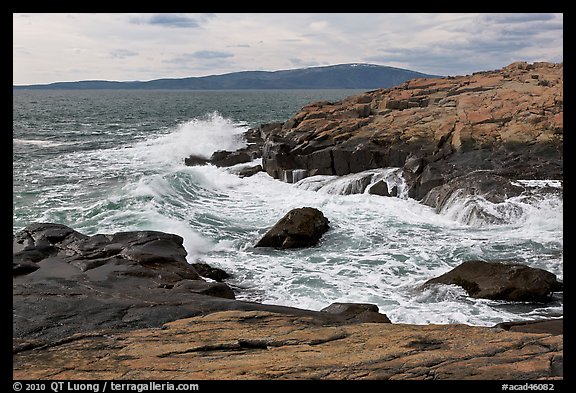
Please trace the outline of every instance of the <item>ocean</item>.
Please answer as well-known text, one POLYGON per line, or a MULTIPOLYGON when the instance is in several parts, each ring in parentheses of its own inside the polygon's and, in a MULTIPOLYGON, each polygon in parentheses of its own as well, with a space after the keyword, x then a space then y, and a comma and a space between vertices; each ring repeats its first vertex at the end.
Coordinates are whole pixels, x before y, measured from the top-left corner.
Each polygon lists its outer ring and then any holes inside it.
MULTIPOLYGON (((500 322, 563 316, 563 294, 555 294, 552 303, 526 303, 473 299, 457 286, 436 286, 422 289, 420 285, 468 260, 513 261, 550 271, 563 280, 563 199, 557 194, 543 193, 534 198, 511 198, 500 205, 481 200, 456 200, 441 213, 408 197, 397 168, 385 168, 377 175, 397 178, 399 197, 388 197, 366 194, 343 195, 344 190, 353 188, 354 175, 344 178, 310 177, 293 184, 271 178, 264 172, 243 179, 232 173, 234 169, 209 166, 185 167, 184 158, 192 154, 208 157, 215 151, 243 147, 242 132, 264 123, 287 120, 303 106, 317 100, 334 101, 361 92, 357 90, 238 90, 234 91, 42 90, 13 90, 13 232, 19 231, 33 222, 61 223, 87 235, 135 230, 155 230, 182 235, 189 262, 204 262, 233 274, 227 282, 234 290, 237 299, 319 310, 334 302, 356 302, 376 304, 394 323, 457 323, 490 326, 500 322), (319 208, 330 221, 331 227, 315 248, 282 250, 253 247, 262 235, 292 208, 306 206, 319 208), (476 203, 502 219, 499 224, 470 219, 469 208, 476 203)), ((560 183, 543 179, 527 183, 536 188, 543 184, 558 187, 560 183)))

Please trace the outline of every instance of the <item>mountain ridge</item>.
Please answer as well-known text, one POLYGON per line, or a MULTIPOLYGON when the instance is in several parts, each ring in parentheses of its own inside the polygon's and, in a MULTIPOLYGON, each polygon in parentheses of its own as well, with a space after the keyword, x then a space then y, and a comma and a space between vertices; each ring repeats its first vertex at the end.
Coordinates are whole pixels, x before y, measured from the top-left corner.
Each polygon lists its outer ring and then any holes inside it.
POLYGON ((154 90, 159 89, 209 90, 258 89, 371 89, 392 87, 411 79, 420 78, 436 78, 441 76, 428 74, 401 68, 364 63, 348 63, 325 66, 271 71, 241 71, 217 75, 212 75, 197 77, 171 78, 163 78, 146 81, 125 81, 89 80, 66 82, 56 82, 45 84, 13 85, 13 89, 21 90, 30 89, 105 89, 109 90, 124 89, 154 90))

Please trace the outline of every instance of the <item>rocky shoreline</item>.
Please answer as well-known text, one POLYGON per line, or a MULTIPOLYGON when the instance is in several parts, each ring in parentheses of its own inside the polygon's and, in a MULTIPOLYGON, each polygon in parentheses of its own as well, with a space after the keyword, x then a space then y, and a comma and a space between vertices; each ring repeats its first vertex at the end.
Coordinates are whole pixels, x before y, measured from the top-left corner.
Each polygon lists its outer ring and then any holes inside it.
MULTIPOLYGON (((464 325, 420 325, 394 324, 372 304, 334 303, 319 311, 236 300, 233 289, 224 283, 227 273, 204 264, 187 264, 181 236, 154 231, 139 231, 87 236, 61 224, 36 223, 13 235, 13 379, 393 379, 557 379, 563 377, 563 319, 506 323, 491 327, 476 327, 464 325)), ((550 273, 525 267, 531 272, 520 271, 522 290, 548 295, 563 288, 550 273), (544 277, 545 289, 539 282, 532 289, 536 277, 544 277)), ((508 280, 510 272, 498 271, 487 279, 480 274, 480 281, 508 280)), ((516 292, 504 289, 509 295, 516 292)))
MULTIPOLYGON (((202 263, 188 264, 181 236, 155 231, 136 231, 88 236, 57 223, 33 223, 13 235, 13 379, 489 379, 530 380, 563 378, 563 319, 505 322, 492 327, 457 325, 413 325, 392 323, 375 305, 334 303, 319 311, 236 300, 234 288, 226 284, 227 273, 202 263)), ((412 80, 393 88, 375 90, 334 103, 311 103, 286 122, 262 125, 245 133, 247 147, 234 152, 216 152, 210 158, 189 156, 184 164, 228 167, 242 178, 263 171, 278 179, 291 182, 316 175, 341 176, 358 173, 361 187, 349 192, 368 192, 392 198, 400 193, 391 182, 375 179, 373 169, 393 167, 401 171, 410 197, 441 211, 449 200, 477 195, 496 203, 514 195, 531 195, 523 180, 563 179, 563 65, 544 63, 514 63, 502 69, 466 76, 412 80), (249 164, 260 157, 263 165, 249 164)), ((453 284, 462 286, 470 296, 511 301, 547 302, 564 287, 552 273, 504 261, 467 261, 452 271, 428 281, 425 285, 453 284)), ((305 206, 287 214, 254 246, 284 248, 313 246, 329 228, 329 218, 305 206)), ((492 222, 498 218, 477 207, 468 214, 492 222)), ((561 188, 538 191, 563 193, 561 188)))
MULTIPOLYGON (((309 176, 320 175, 341 176, 379 168, 401 168, 408 190, 408 196, 440 210, 443 202, 456 193, 485 196, 493 203, 526 191, 515 181, 535 179, 563 180, 563 64, 515 62, 499 70, 480 72, 465 76, 411 80, 392 88, 376 90, 349 97, 339 102, 317 102, 307 105, 286 122, 264 124, 243 134, 248 146, 233 152, 217 151, 209 158, 191 156, 184 159, 185 165, 201 165, 210 163, 221 168, 249 162, 261 156, 263 164, 234 169, 245 175, 255 174, 261 169, 274 178, 291 183, 309 176)), ((393 184, 387 184, 387 190, 392 190, 393 184)))

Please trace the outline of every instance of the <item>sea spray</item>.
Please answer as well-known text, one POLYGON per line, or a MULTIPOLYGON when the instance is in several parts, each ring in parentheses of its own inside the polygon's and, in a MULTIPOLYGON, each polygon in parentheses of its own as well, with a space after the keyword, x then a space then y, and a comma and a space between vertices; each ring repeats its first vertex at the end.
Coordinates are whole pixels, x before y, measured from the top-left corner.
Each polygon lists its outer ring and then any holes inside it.
POLYGON ((133 147, 134 159, 154 161, 182 163, 184 158, 190 155, 196 155, 201 157, 208 158, 217 150, 224 150, 233 151, 245 146, 246 143, 241 136, 248 128, 240 123, 236 123, 223 117, 216 111, 201 117, 189 120, 180 124, 167 134, 140 142, 133 147))

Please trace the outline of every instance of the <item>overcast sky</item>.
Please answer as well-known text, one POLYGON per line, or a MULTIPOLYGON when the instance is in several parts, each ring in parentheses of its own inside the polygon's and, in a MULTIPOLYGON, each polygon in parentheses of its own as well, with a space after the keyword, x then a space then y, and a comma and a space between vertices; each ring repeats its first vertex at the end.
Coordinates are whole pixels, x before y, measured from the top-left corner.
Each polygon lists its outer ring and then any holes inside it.
POLYGON ((367 63, 392 66, 438 75, 463 75, 478 71, 497 69, 515 61, 563 62, 563 14, 534 13, 478 14, 457 14, 318 13, 314 14, 299 13, 133 14, 45 14, 13 14, 13 81, 14 85, 86 80, 145 81, 155 79, 210 75, 249 70, 279 70, 347 63, 367 63))

